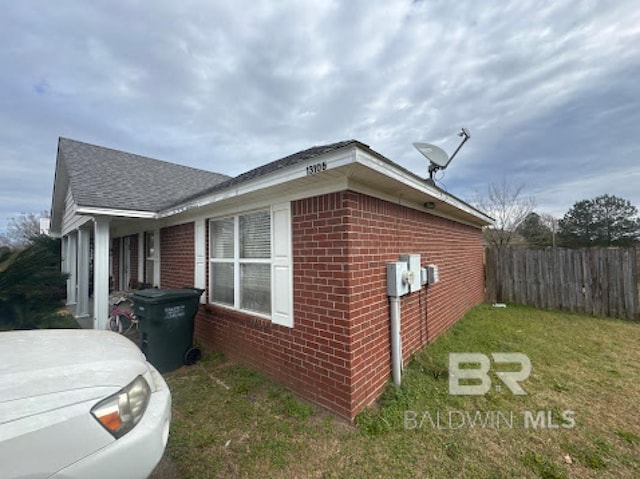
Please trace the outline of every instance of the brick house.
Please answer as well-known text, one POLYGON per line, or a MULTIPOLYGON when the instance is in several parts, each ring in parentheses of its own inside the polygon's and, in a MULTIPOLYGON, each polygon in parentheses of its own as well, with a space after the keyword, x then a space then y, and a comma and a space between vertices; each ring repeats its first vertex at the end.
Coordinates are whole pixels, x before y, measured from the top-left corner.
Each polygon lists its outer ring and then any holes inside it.
POLYGON ((143 283, 167 289, 192 285, 205 289, 196 319, 196 339, 201 343, 269 375, 304 398, 349 420, 380 395, 391 374, 390 308, 387 293, 387 263, 397 261, 401 254, 419 254, 421 264, 436 264, 441 281, 401 297, 401 357, 405 360, 456 322, 470 308, 484 300, 482 227, 492 222, 488 216, 354 140, 310 148, 255 169, 234 178, 61 138, 59 143, 53 196, 51 231, 63 238, 63 269, 70 273, 67 300, 78 318, 90 327, 106 328, 109 288, 124 289, 143 283))

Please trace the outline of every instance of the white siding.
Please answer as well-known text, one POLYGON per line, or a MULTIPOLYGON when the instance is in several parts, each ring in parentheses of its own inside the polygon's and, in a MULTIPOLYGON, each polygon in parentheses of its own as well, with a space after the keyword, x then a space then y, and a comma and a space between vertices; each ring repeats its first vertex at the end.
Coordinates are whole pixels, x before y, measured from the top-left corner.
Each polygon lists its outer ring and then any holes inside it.
POLYGON ((92 218, 88 216, 80 215, 76 215, 76 205, 73 199, 70 188, 68 188, 65 198, 64 213, 63 213, 61 229, 62 235, 65 235, 77 229, 92 218))

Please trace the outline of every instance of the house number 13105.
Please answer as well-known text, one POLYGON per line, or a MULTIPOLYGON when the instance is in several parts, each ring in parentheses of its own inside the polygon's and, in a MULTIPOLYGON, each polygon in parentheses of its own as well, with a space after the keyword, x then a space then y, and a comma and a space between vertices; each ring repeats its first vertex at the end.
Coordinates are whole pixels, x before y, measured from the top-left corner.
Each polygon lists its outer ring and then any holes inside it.
POLYGON ((307 175, 312 175, 326 170, 327 166, 326 162, 321 162, 323 163, 318 163, 310 165, 306 167, 306 171, 307 175))

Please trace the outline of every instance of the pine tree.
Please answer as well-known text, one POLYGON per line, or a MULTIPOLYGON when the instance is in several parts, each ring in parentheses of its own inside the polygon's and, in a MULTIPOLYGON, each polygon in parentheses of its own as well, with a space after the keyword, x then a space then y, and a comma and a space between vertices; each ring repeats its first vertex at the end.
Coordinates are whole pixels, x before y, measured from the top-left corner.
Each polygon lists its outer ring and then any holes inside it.
POLYGON ((576 202, 572 208, 567 212, 559 223, 562 245, 572 247, 603 246, 628 246, 634 243, 640 234, 640 220, 637 216, 638 210, 627 200, 611 195, 606 194, 593 199, 576 202))
POLYGON ((60 240, 41 235, 32 237, 26 249, 15 251, 4 248, 0 250, 0 327, 6 329, 27 329, 40 327, 45 324, 46 320, 53 316, 61 305, 61 301, 65 295, 64 289, 66 277, 60 270, 60 240))

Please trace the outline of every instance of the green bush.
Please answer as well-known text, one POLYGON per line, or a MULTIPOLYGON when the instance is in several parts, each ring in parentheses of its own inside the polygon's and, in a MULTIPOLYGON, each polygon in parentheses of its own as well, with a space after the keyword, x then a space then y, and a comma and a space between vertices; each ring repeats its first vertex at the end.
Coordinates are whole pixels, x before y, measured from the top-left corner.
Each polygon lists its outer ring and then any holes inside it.
POLYGON ((14 251, 5 248, 0 251, 0 329, 29 329, 47 327, 49 322, 55 318, 57 310, 61 307, 65 292, 66 275, 60 272, 60 240, 43 235, 33 236, 25 249, 14 251))

